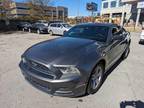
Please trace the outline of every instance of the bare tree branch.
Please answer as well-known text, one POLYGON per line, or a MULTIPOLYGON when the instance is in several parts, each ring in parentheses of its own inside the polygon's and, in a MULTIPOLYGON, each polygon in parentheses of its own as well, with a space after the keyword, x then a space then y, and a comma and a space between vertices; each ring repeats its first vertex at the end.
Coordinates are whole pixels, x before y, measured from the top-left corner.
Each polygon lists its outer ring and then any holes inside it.
POLYGON ((28 1, 28 5, 30 9, 31 10, 29 10, 31 18, 35 20, 39 19, 48 20, 49 19, 47 15, 47 7, 52 0, 28 0, 29 2, 28 1))

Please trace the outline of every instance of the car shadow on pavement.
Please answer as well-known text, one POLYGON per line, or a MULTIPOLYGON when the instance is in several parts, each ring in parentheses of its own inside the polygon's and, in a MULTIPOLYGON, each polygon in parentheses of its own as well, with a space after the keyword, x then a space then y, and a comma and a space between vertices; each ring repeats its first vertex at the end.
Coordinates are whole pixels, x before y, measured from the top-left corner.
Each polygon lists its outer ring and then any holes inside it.
POLYGON ((139 100, 137 101, 124 101, 120 103, 120 108, 144 108, 144 102, 143 102, 139 100))
MULTIPOLYGON (((114 69, 118 68, 116 67, 120 65, 119 64, 124 60, 120 59, 109 69, 106 73, 105 72, 103 83, 104 83, 107 78, 114 70, 114 69)), ((103 84, 102 83, 102 85, 103 85, 103 84)))

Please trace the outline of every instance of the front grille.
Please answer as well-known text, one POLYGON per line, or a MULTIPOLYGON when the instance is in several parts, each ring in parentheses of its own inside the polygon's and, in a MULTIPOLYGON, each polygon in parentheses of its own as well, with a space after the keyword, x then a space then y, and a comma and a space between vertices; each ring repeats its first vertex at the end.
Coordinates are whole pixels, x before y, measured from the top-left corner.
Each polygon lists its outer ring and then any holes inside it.
POLYGON ((35 70, 35 72, 34 73, 43 77, 51 79, 55 79, 56 76, 52 73, 54 72, 51 72, 49 68, 37 62, 30 60, 26 59, 26 63, 29 69, 31 70, 35 70))

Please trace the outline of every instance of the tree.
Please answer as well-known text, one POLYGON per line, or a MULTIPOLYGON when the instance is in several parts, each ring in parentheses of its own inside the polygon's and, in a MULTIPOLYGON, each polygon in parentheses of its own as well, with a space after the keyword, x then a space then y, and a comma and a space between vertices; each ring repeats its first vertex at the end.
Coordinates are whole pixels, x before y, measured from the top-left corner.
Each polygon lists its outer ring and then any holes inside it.
POLYGON ((47 14, 47 7, 52 0, 28 0, 28 7, 30 8, 29 13, 32 19, 35 20, 42 20, 40 19, 45 20, 49 20, 49 18, 47 14))
POLYGON ((3 19, 8 19, 9 18, 10 10, 10 5, 12 2, 12 0, 0 0, 1 4, 0 10, 1 8, 1 13, 2 15, 1 16, 5 18, 3 19))
POLYGON ((33 4, 38 5, 44 6, 48 6, 48 4, 53 0, 30 0, 33 4))

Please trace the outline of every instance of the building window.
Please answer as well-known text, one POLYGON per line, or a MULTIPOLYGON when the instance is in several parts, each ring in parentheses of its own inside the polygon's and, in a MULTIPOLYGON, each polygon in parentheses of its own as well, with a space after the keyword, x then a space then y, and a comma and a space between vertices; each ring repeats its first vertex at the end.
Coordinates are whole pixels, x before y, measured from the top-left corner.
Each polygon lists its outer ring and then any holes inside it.
POLYGON ((108 2, 104 2, 103 4, 103 8, 108 8, 108 2))
POLYGON ((112 1, 111 4, 111 8, 116 7, 116 3, 118 3, 116 1, 112 1))
POLYGON ((125 4, 120 1, 119 3, 119 7, 123 6, 125 4))
POLYGON ((16 9, 28 10, 31 8, 23 7, 16 7, 16 9))

